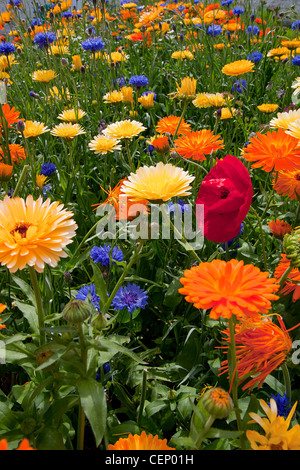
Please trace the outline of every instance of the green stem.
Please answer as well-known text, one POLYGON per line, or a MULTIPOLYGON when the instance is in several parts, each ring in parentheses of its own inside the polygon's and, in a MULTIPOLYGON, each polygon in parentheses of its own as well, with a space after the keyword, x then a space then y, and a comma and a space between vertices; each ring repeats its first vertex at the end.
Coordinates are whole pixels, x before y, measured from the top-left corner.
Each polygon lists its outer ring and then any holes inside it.
POLYGON ((147 373, 148 373, 147 369, 144 369, 143 372, 142 383, 141 398, 140 402, 138 415, 137 420, 137 425, 141 427, 141 423, 143 412, 146 395, 147 385, 147 373))
POLYGON ((128 159, 131 171, 132 172, 136 171, 135 170, 132 160, 129 146, 129 142, 128 139, 125 139, 125 143, 127 154, 128 159))
POLYGON ((251 206, 250 208, 251 210, 254 214, 258 222, 259 226, 261 243, 262 247, 262 252, 263 256, 264 266, 265 270, 268 271, 267 254, 266 255, 265 243, 264 234, 262 225, 261 220, 258 214, 255 209, 251 206))
POLYGON ((34 292, 36 303, 36 308, 38 319, 38 324, 40 332, 40 343, 43 344, 45 343, 45 334, 42 330, 44 326, 44 321, 43 308, 41 294, 37 277, 35 269, 33 266, 29 266, 28 265, 31 282, 34 292))
POLYGON ((24 165, 23 169, 18 181, 15 189, 14 192, 13 196, 15 197, 17 196, 20 189, 26 176, 28 171, 29 165, 24 165))
POLYGON ((196 449, 199 450, 201 446, 202 442, 212 425, 215 420, 215 417, 212 415, 210 415, 207 420, 203 429, 199 435, 196 444, 196 449))
POLYGON ((181 115, 176 129, 173 137, 173 141, 175 141, 179 128, 184 116, 187 109, 188 103, 187 99, 186 101, 185 99, 184 104, 183 110, 181 115))
MULTIPOLYGON (((83 450, 84 448, 85 423, 85 413, 82 407, 81 403, 79 403, 78 415, 77 438, 77 450, 83 450)), ((83 369, 85 375, 87 368, 87 351, 83 331, 82 324, 78 324, 77 327, 79 335, 79 339, 81 352, 81 360, 83 369)))
MULTIPOLYGON (((232 396, 234 405, 234 409, 236 417, 238 430, 242 432, 242 422, 239 408, 238 399, 238 380, 237 363, 236 356, 235 333, 235 327, 232 315, 229 320, 230 342, 230 347, 229 366, 230 380, 232 396)), ((240 441, 241 449, 245 449, 244 437, 242 433, 240 437, 240 441)))
POLYGON ((288 276, 292 270, 293 269, 293 265, 291 263, 283 274, 279 282, 279 291, 280 291, 288 277, 288 276))
POLYGON ((289 401, 291 402, 291 382, 289 373, 288 368, 286 364, 286 362, 284 362, 283 364, 282 362, 281 368, 283 373, 284 381, 285 385, 286 395, 289 401))

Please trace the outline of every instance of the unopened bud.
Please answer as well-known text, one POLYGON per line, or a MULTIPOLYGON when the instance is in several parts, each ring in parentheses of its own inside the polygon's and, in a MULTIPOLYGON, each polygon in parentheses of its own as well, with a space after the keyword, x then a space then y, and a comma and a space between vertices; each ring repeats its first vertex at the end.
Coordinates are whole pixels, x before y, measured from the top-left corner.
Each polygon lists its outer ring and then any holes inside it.
POLYGON ((216 387, 210 389, 205 392, 202 398, 202 404, 206 410, 210 414, 217 419, 222 419, 228 416, 231 412, 233 408, 233 402, 230 394, 220 387, 216 387))
POLYGON ((73 299, 65 306, 62 313, 66 321, 72 324, 79 324, 84 322, 91 314, 91 309, 88 303, 82 300, 78 299, 73 299))

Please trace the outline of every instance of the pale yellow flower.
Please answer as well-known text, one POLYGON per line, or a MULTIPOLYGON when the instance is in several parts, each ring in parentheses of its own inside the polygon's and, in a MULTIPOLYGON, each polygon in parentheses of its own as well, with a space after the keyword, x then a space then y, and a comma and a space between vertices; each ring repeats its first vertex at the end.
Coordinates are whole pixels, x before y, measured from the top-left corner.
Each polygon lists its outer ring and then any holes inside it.
POLYGON ((52 80, 58 76, 54 70, 39 70, 34 72, 33 71, 32 78, 33 80, 42 83, 48 83, 52 80))
POLYGON ((272 128, 277 128, 288 129, 289 125, 298 119, 300 119, 300 109, 296 110, 291 110, 287 112, 279 113, 270 121, 269 126, 272 128))
POLYGON ((63 121, 75 123, 76 122, 85 116, 86 116, 86 112, 80 109, 79 108, 75 110, 73 107, 72 109, 68 109, 63 111, 62 113, 58 115, 58 119, 63 121))
POLYGON ((121 150, 121 145, 119 145, 120 140, 113 138, 101 134, 96 136, 95 136, 93 140, 90 141, 88 145, 90 149, 94 151, 95 154, 107 154, 108 152, 112 152, 115 150, 121 150))
POLYGON ((124 120, 110 124, 104 129, 103 133, 104 135, 118 139, 126 139, 126 138, 130 139, 137 136, 146 129, 141 122, 133 120, 124 120))
POLYGON ((51 135, 52 135, 63 138, 64 140, 69 141, 73 139, 75 137, 81 134, 85 134, 85 130, 77 123, 73 124, 74 123, 62 123, 58 125, 57 125, 50 131, 51 135))

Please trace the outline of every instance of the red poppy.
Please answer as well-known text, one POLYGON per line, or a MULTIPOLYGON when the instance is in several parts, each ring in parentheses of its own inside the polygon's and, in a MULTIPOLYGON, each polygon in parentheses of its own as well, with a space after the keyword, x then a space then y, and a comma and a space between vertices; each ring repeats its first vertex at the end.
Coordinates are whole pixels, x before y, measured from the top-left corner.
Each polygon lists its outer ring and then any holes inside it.
MULTIPOLYGON (((251 179, 248 171, 242 162, 236 157, 228 154, 224 159, 219 161, 204 178, 200 187, 196 203, 204 205, 204 236, 209 240, 218 243, 224 243, 234 238, 239 234, 242 223, 251 205, 253 193, 251 179)), ((203 226, 203 220, 198 220, 199 228, 203 226)))

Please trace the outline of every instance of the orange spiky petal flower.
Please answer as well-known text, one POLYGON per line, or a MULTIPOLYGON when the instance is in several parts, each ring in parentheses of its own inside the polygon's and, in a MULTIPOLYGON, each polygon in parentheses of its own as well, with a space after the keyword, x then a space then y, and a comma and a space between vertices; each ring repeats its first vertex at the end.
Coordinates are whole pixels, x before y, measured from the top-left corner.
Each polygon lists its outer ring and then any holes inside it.
POLYGON ((298 145, 299 140, 285 133, 283 129, 280 128, 276 130, 265 134, 257 133, 256 136, 251 138, 248 146, 243 149, 243 157, 248 161, 253 163, 251 168, 262 168, 263 171, 269 172, 273 170, 277 171, 288 170, 290 171, 300 169, 300 149, 298 145))
MULTIPOLYGON (((268 375, 272 373, 277 367, 285 361, 292 347, 292 341, 280 316, 278 316, 279 326, 272 322, 269 317, 259 316, 261 317, 247 318, 242 321, 237 323, 235 327, 235 338, 238 380, 240 384, 246 380, 251 376, 249 380, 241 389, 251 391, 256 385, 259 390, 268 375)), ((228 361, 226 360, 221 363, 220 374, 228 373, 228 361)), ((225 341, 230 343, 230 333, 229 328, 223 331, 225 337, 225 341)), ((229 346, 225 345, 222 349, 227 354, 229 346)))
POLYGON ((267 313, 271 306, 271 301, 280 298, 273 293, 278 290, 279 286, 274 278, 270 278, 268 272, 263 272, 252 264, 244 265, 244 262, 233 259, 227 262, 216 259, 211 262, 201 263, 184 272, 184 276, 179 280, 183 285, 178 292, 184 295, 187 302, 193 303, 196 308, 203 309, 211 309, 210 314, 210 318, 217 319, 221 317, 230 319, 233 314, 239 319, 245 317, 256 317, 261 313, 267 313))
MULTIPOLYGON (((35 450, 34 448, 30 446, 29 440, 26 438, 24 438, 20 443, 17 449, 15 450, 35 450)), ((1 441, 0 439, 0 450, 8 450, 8 443, 6 439, 2 439, 1 441)))
POLYGON ((107 199, 102 203, 95 204, 91 206, 96 208, 101 206, 104 210, 109 206, 114 207, 116 220, 133 220, 140 213, 146 215, 148 212, 147 206, 148 202, 147 200, 132 201, 123 194, 120 193, 123 182, 127 180, 126 178, 120 180, 116 186, 112 190, 110 186, 108 191, 104 190, 106 189, 101 188, 107 195, 107 199))
MULTIPOLYGON (((287 295, 293 292, 292 301, 295 302, 300 298, 300 272, 298 268, 293 268, 289 273, 287 279, 284 284, 283 288, 280 291, 281 294, 287 295)), ((281 254, 281 258, 279 263, 274 272, 274 276, 279 282, 283 275, 290 266, 290 261, 285 254, 281 254)))
POLYGON ((300 167, 299 169, 290 171, 287 170, 283 171, 279 171, 276 180, 274 179, 272 183, 275 190, 278 194, 284 196, 288 196, 292 200, 297 200, 300 196, 300 167))
POLYGON ((197 160, 202 161, 206 159, 206 155, 209 155, 213 152, 219 149, 223 149, 224 145, 220 135, 214 135, 213 132, 207 129, 203 129, 198 131, 189 132, 175 140, 175 146, 174 150, 180 155, 187 159, 192 158, 193 160, 197 160))
POLYGON ((277 220, 272 220, 268 222, 268 224, 272 233, 275 238, 282 239, 286 233, 290 233, 292 229, 292 226, 286 222, 282 220, 276 219, 277 220))
MULTIPOLYGON (((171 115, 173 116, 168 116, 163 118, 159 120, 156 126, 156 131, 160 134, 171 133, 169 134, 174 135, 178 126, 180 119, 180 117, 175 116, 171 115)), ((182 119, 179 126, 177 133, 177 135, 184 134, 191 131, 191 127, 189 123, 188 123, 183 119, 182 119)))
MULTIPOLYGON (((20 112, 15 110, 15 106, 11 108, 9 104, 5 102, 2 106, 3 114, 9 128, 20 120, 24 121, 24 119, 19 119, 20 112)), ((0 130, 3 126, 3 121, 2 112, 0 115, 0 130)), ((5 122, 4 125, 5 127, 5 122)))
POLYGON ((167 444, 167 439, 160 439, 157 435, 153 436, 152 434, 147 435, 145 431, 142 431, 141 435, 134 434, 136 435, 129 434, 127 438, 120 438, 113 446, 112 444, 108 445, 108 450, 175 450, 175 448, 169 447, 167 444))

